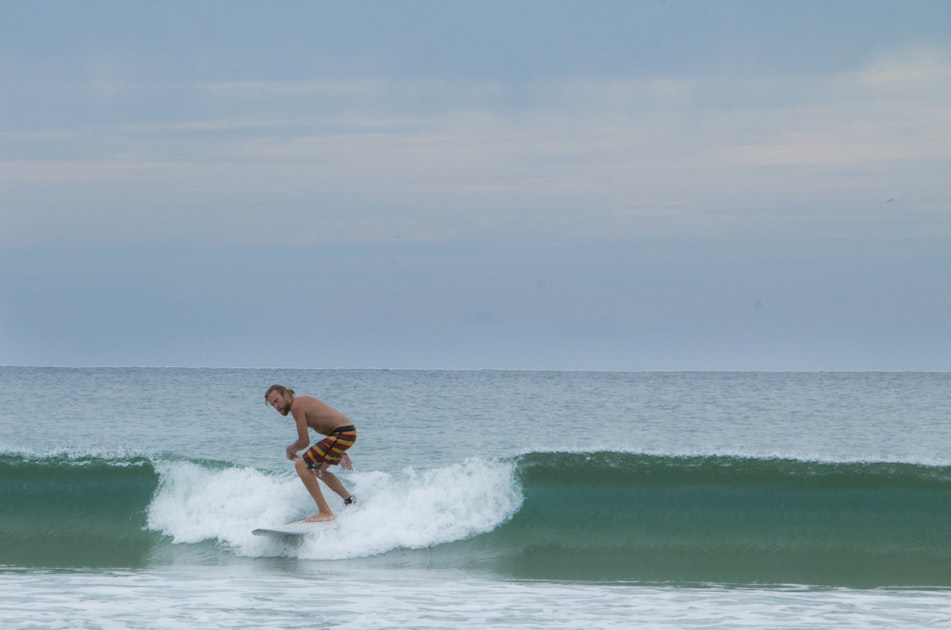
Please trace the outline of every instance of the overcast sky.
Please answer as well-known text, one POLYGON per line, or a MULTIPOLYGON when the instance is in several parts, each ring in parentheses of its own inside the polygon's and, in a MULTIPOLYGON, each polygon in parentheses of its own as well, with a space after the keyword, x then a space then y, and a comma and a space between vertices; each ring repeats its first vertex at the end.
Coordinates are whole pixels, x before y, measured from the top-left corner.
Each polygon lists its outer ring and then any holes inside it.
POLYGON ((951 3, 946 0, 546 1, 43 1, 0 0, 0 365, 609 369, 613 370, 951 370, 951 3))

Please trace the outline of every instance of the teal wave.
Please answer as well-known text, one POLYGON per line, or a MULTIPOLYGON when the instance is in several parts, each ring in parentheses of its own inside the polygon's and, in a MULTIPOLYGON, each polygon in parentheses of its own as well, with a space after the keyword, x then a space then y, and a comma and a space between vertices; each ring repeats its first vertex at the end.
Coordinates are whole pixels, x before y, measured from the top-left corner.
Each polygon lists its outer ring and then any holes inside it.
POLYGON ((833 463, 735 457, 671 457, 611 452, 592 453, 529 453, 516 461, 524 490, 524 505, 511 521, 480 539, 459 544, 449 555, 468 555, 473 547, 483 548, 471 558, 475 564, 517 577, 543 579, 758 583, 789 583, 855 586, 951 586, 951 467, 879 462, 833 463))
MULTIPOLYGON (((514 517, 484 535, 418 550, 397 550, 381 556, 341 562, 379 566, 445 568, 519 579, 756 584, 799 584, 862 587, 893 586, 951 587, 951 467, 902 463, 864 462, 826 462, 717 456, 679 457, 612 452, 582 453, 535 453, 511 459, 524 498, 514 517)), ((170 539, 146 528, 147 513, 161 481, 154 463, 146 458, 38 458, 0 454, 0 565, 27 567, 132 567, 183 557, 179 551, 196 545, 174 545, 170 539)), ((230 552, 210 540, 209 554, 187 552, 191 560, 221 562, 230 552)), ((202 466, 227 466, 206 461, 202 466)))
POLYGON ((146 511, 158 483, 158 477, 150 461, 142 458, 121 459, 56 457, 36 458, 13 455, 0 455, 0 565, 60 567, 91 566, 137 566, 145 561, 158 538, 145 530, 146 511))

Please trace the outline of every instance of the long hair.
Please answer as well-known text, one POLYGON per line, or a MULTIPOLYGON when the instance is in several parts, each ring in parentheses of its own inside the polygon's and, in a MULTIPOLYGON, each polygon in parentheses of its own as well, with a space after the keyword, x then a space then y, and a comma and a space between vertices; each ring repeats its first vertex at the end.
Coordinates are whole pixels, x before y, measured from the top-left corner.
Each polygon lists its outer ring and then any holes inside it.
POLYGON ((294 395, 294 390, 290 389, 278 384, 275 384, 270 387, 265 394, 265 401, 267 402, 269 397, 272 392, 277 392, 283 396, 289 395, 292 399, 294 395))

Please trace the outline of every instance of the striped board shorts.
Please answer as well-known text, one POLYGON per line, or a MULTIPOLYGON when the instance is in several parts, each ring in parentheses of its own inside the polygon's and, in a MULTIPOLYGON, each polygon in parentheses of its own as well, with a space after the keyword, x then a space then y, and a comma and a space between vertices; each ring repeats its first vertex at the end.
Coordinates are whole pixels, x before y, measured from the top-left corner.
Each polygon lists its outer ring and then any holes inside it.
POLYGON ((310 469, 318 468, 324 462, 334 465, 339 463, 342 456, 356 441, 357 433, 354 425, 347 425, 336 428, 322 440, 309 448, 302 456, 310 469))

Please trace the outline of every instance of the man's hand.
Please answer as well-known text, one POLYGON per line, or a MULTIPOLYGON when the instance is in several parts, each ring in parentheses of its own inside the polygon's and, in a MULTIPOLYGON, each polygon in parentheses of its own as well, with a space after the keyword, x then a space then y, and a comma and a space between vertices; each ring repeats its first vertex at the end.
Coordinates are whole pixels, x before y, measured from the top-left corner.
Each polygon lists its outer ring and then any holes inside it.
POLYGON ((349 470, 353 470, 353 466, 352 461, 347 453, 344 453, 341 458, 339 464, 342 469, 349 470))
POLYGON ((290 460, 294 460, 298 457, 296 452, 293 447, 293 445, 286 446, 286 457, 290 460))

